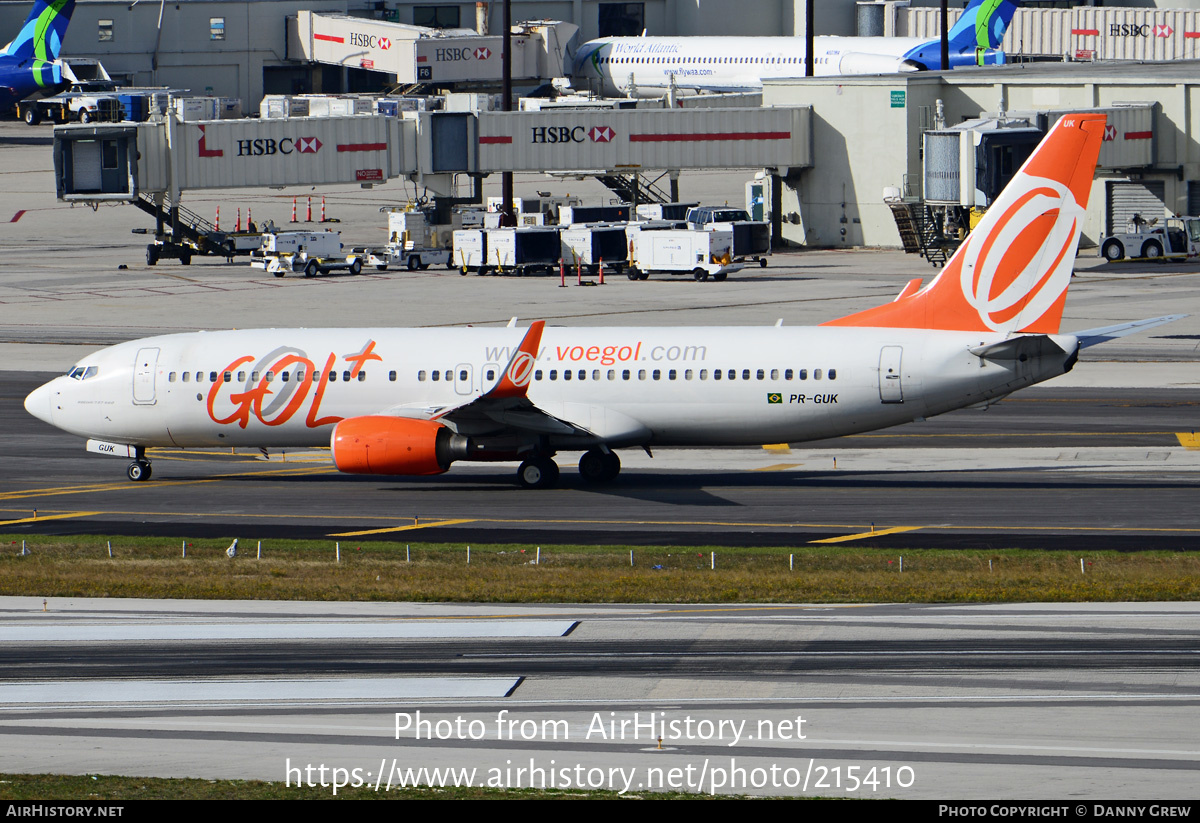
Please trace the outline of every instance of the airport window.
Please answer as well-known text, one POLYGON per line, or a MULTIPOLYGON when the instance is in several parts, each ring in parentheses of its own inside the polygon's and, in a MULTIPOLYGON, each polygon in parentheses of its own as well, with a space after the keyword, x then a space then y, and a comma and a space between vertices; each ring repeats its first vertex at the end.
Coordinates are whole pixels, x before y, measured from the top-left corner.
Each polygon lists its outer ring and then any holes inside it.
MULTIPOLYGON (((542 370, 538 369, 539 370, 535 370, 534 377, 534 381, 541 381, 543 378, 543 374, 542 370)), ((489 380, 492 379, 489 375, 489 380)))
MULTIPOLYGON (((342 377, 343 382, 349 382, 351 379, 351 374, 348 370, 343 372, 342 377)), ((447 380, 450 380, 449 372, 447 372, 447 380)), ((270 372, 268 372, 268 378, 270 378, 270 372)))
POLYGON ((469 380, 468 370, 460 370, 459 375, 459 380, 464 381, 469 380))
POLYGON ((684 371, 684 379, 689 381, 693 379, 693 371, 690 369, 684 371))
POLYGON ((98 42, 110 42, 114 40, 113 20, 109 19, 98 19, 98 42))
POLYGON ((822 369, 814 369, 813 376, 814 380, 822 380, 822 369))
POLYGON ((288 382, 290 377, 290 373, 286 371, 282 371, 280 375, 282 382, 288 382))
POLYGON ((646 380, 646 369, 642 369, 638 371, 638 380, 646 380))
POLYGON ((830 368, 827 373, 828 380, 835 380, 837 374, 836 369, 830 368))
POLYGON ((628 381, 631 377, 631 371, 627 369, 622 371, 622 379, 628 381))
POLYGON ((413 25, 433 28, 460 28, 460 8, 456 5, 426 5, 413 7, 413 25))
POLYGON ((209 373, 209 383, 216 383, 218 378, 218 373, 214 371, 209 373))
POLYGON ((437 370, 433 370, 431 374, 431 380, 434 382, 438 382, 440 378, 440 372, 437 370))
MULTIPOLYGON (((495 379, 495 371, 492 369, 488 369, 486 372, 486 380, 490 381, 495 379)), ((540 369, 538 375, 536 379, 540 379, 540 369)))
POLYGON ((779 369, 772 369, 771 374, 771 380, 779 380, 779 369))
POLYGON ((599 370, 593 370, 592 377, 593 380, 599 380, 601 379, 599 370))
POLYGON ((424 382, 426 379, 426 370, 419 370, 418 373, 417 378, 419 382, 424 382))
POLYGON ((117 141, 115 140, 101 140, 102 152, 102 168, 106 170, 112 170, 118 168, 119 155, 117 141))
POLYGON ((645 30, 645 3, 610 2, 606 3, 602 2, 598 7, 599 37, 620 36, 638 36, 645 30))
POLYGON ((210 19, 210 40, 217 41, 225 39, 225 19, 222 17, 214 17, 210 19))
POLYGON ((572 373, 568 368, 563 371, 563 379, 568 381, 572 379, 572 373))
POLYGON ((195 379, 198 383, 203 381, 203 373, 201 372, 197 372, 196 375, 195 379))
POLYGON ((231 382, 232 378, 232 373, 227 371, 223 373, 223 382, 227 383, 231 382))
POLYGON ((699 373, 699 379, 703 381, 703 380, 707 380, 708 374, 707 369, 702 369, 699 373))
POLYGON ((245 378, 246 372, 244 371, 239 371, 237 374, 237 379, 239 383, 245 382, 245 378))
POLYGON ((258 382, 260 378, 260 372, 256 371, 251 371, 251 378, 252 382, 258 382))
POLYGON ((185 371, 182 375, 182 382, 190 382, 190 373, 186 372, 185 371))
POLYGON ((552 382, 557 380, 557 370, 550 370, 549 374, 549 378, 552 382))
POLYGON ((742 373, 742 380, 750 380, 750 369, 744 369, 742 373))
MULTIPOLYGON (((306 374, 303 369, 297 370, 295 380, 298 382, 302 382, 305 380, 306 374)), ((395 372, 393 372, 393 380, 394 378, 395 372)))
POLYGON ((756 377, 759 381, 765 379, 765 371, 762 369, 758 369, 756 373, 756 377))
MULTIPOLYGON (((336 382, 337 378, 337 373, 334 371, 330 371, 328 374, 328 382, 336 382)), ((434 378, 436 381, 436 372, 434 372, 435 377, 434 378)))
POLYGON ((677 372, 674 368, 668 371, 668 380, 676 380, 677 376, 677 372))
POLYGON ((266 382, 269 383, 273 382, 275 375, 273 371, 269 370, 265 373, 266 382))
POLYGON ((168 378, 168 382, 172 382, 172 383, 176 381, 176 373, 174 372, 170 372, 168 378))
POLYGON ((607 379, 610 381, 614 380, 616 375, 616 370, 610 369, 607 373, 607 379))
MULTIPOLYGON (((366 380, 366 374, 365 370, 358 372, 357 381, 362 382, 366 380)), ((286 372, 284 377, 286 380, 286 372)))
POLYGON ((722 379, 722 374, 721 370, 717 369, 713 371, 713 379, 718 381, 722 379))
POLYGON ((786 369, 784 373, 784 379, 789 381, 793 379, 793 369, 786 369))
MULTIPOLYGON (((731 368, 728 372, 727 376, 729 380, 735 380, 737 375, 737 371, 731 368)), ((748 373, 745 378, 748 379, 748 373)))
POLYGON ((653 380, 657 381, 661 379, 661 370, 655 369, 652 374, 653 380))
POLYGON ((803 381, 808 379, 808 373, 807 369, 800 369, 798 372, 798 379, 803 381))

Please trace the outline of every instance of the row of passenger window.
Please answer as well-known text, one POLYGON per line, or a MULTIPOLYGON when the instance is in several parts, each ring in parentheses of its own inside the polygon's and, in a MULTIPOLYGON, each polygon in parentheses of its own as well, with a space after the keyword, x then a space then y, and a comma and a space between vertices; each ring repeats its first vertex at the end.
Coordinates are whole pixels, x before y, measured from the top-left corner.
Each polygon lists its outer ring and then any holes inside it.
MULTIPOLYGON (((322 372, 316 371, 309 373, 304 370, 292 372, 284 371, 277 374, 271 370, 264 373, 253 371, 249 373, 251 382, 258 383, 261 376, 265 376, 266 383, 273 382, 277 376, 283 382, 302 382, 309 378, 314 384, 321 381, 322 372)), ((222 380, 227 383, 233 382, 236 374, 230 371, 220 372, 212 371, 207 373, 207 381, 212 384, 222 380)), ((347 370, 341 373, 340 381, 349 382, 355 379, 361 383, 367 379, 367 370, 361 370, 355 377, 347 370)), ((168 382, 176 382, 178 378, 183 383, 193 382, 193 372, 184 372, 180 375, 173 371, 168 374, 168 382)), ((246 383, 247 371, 237 371, 235 380, 240 383, 246 383)), ((194 382, 199 383, 205 382, 205 373, 197 370, 194 374, 194 382)), ((329 371, 328 382, 337 382, 339 379, 337 371, 329 371)), ((396 372, 392 371, 389 376, 392 381, 396 381, 396 372)))
MULTIPOLYGON (((574 371, 569 369, 544 371, 539 369, 534 372, 533 381, 550 380, 587 380, 598 381, 605 380, 614 381, 618 379, 625 381, 636 379, 641 380, 651 379, 656 381, 664 379, 664 370, 659 369, 619 370, 581 369, 574 371)), ((770 369, 741 369, 740 380, 766 380, 769 372, 770 380, 788 380, 809 380, 810 374, 809 369, 770 369)), ((739 380, 739 370, 703 369, 683 369, 682 380, 739 380)), ((454 381, 454 369, 418 371, 418 382, 454 381)), ((812 370, 811 375, 813 380, 837 380, 837 370, 833 368, 824 371, 819 368, 812 370)), ((670 369, 665 371, 665 379, 672 381, 680 379, 680 370, 670 369)), ((470 380, 469 370, 460 370, 458 379, 464 381, 470 380)), ((488 369, 485 376, 486 381, 496 380, 495 370, 488 369)))

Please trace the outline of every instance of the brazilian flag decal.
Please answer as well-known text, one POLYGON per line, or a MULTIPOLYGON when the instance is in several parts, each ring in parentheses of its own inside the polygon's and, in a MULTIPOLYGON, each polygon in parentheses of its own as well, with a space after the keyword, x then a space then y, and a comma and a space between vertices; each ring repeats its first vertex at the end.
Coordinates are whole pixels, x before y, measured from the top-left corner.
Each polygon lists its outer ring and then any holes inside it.
POLYGON ((782 395, 779 393, 767 393, 767 400, 768 404, 782 404, 782 395))

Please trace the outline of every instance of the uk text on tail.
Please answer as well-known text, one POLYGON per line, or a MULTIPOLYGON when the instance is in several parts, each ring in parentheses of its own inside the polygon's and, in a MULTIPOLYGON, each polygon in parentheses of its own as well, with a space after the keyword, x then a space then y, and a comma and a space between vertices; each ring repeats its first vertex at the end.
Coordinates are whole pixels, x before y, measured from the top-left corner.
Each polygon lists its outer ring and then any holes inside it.
POLYGON ((924 288, 888 304, 832 321, 823 325, 1009 332, 1058 333, 1106 120, 1103 114, 1085 113, 1064 116, 1054 126, 937 277, 924 288))

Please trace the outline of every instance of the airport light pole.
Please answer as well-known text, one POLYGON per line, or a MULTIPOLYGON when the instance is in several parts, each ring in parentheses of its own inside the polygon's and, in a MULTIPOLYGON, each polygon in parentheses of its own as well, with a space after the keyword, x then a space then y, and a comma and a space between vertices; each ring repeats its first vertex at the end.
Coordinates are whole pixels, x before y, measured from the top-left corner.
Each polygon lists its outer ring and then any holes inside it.
POLYGON ((949 70, 949 50, 948 27, 948 0, 941 0, 940 7, 940 26, 941 30, 940 47, 940 57, 942 70, 949 70))
POLYGON ((805 11, 805 77, 813 77, 815 73, 815 59, 814 50, 815 46, 814 31, 814 0, 806 0, 805 11))
MULTIPOLYGON (((511 20, 511 0, 503 0, 503 38, 502 71, 502 111, 508 112, 512 110, 511 20)), ((515 225, 515 214, 513 208, 513 173, 505 170, 502 174, 502 215, 506 216, 505 225, 515 225)))

